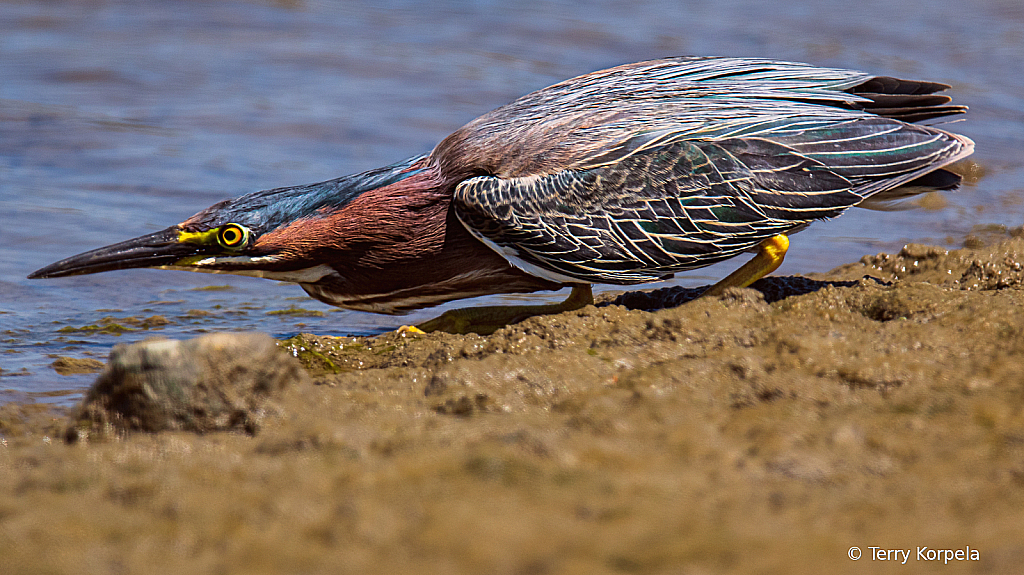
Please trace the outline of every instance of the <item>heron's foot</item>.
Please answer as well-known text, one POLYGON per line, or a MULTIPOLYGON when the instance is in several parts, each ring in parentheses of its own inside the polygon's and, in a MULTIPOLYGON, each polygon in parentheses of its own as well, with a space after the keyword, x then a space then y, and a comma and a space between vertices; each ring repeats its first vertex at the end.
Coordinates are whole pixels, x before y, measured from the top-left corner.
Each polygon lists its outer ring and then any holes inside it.
POLYGON ((783 261, 789 246, 789 238, 785 235, 779 234, 764 241, 759 245, 757 255, 741 267, 706 290, 700 296, 720 295, 729 287, 747 287, 761 278, 777 269, 783 261))
POLYGON ((398 330, 406 333, 419 333, 437 331, 458 334, 475 333, 481 335, 488 335, 507 325, 513 324, 532 316, 552 314, 580 309, 594 302, 590 284, 581 284, 573 287, 572 292, 566 300, 558 304, 510 306, 492 306, 469 308, 462 308, 448 311, 438 317, 422 323, 414 327, 404 326, 398 330))

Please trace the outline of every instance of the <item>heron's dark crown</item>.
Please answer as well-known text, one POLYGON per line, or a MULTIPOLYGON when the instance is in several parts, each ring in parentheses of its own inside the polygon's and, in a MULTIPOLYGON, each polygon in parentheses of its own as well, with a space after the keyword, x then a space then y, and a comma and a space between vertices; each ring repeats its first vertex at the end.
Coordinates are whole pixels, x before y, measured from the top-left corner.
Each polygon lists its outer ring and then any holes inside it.
POLYGON ((339 210, 367 191, 383 187, 422 172, 425 164, 423 156, 417 156, 394 164, 365 172, 346 176, 318 183, 257 191, 235 198, 222 201, 196 214, 180 225, 187 231, 205 231, 229 223, 236 223, 245 226, 257 235, 267 233, 302 218, 313 217, 339 210))

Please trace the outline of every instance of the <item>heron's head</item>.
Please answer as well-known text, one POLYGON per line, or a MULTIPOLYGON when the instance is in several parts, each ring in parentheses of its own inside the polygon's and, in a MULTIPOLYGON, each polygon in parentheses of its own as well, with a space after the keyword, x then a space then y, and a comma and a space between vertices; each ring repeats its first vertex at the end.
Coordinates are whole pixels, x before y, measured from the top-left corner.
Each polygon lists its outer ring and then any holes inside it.
POLYGON ((245 275, 302 283, 312 283, 336 271, 327 264, 332 263, 330 255, 358 248, 364 231, 373 229, 377 214, 363 207, 373 195, 365 192, 383 189, 418 172, 412 160, 374 171, 311 185, 260 191, 216 204, 181 223, 162 230, 67 258, 33 272, 28 278, 52 278, 134 268, 156 268, 245 275))

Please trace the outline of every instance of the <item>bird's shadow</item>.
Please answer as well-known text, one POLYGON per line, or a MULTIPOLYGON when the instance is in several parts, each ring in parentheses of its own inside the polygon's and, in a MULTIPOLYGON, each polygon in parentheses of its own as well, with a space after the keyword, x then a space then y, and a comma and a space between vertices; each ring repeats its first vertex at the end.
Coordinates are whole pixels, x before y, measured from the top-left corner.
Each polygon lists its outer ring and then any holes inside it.
MULTIPOLYGON (((610 299, 599 302, 597 306, 620 305, 632 310, 655 311, 679 306, 697 298, 706 290, 708 286, 693 288, 674 286, 648 291, 634 291, 622 293, 610 299)), ((766 303, 772 303, 793 296, 815 292, 827 286, 840 287, 852 287, 857 285, 860 281, 822 281, 796 276, 773 277, 761 278, 749 287, 763 293, 766 303)), ((888 283, 874 278, 868 278, 885 285, 888 283)))

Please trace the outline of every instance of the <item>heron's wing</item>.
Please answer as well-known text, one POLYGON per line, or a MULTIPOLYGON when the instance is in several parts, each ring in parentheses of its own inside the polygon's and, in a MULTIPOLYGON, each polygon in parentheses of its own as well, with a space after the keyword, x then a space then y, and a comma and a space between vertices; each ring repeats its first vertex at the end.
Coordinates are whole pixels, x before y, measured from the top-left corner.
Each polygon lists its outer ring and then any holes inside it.
POLYGON ((943 84, 873 76, 861 72, 758 59, 718 58, 672 58, 626 65, 573 78, 532 93, 477 118, 442 141, 431 154, 431 161, 443 168, 443 172, 463 178, 483 174, 512 178, 587 168, 601 160, 616 161, 631 150, 663 144, 667 139, 683 136, 693 141, 748 137, 786 129, 797 119, 822 126, 848 119, 882 117, 911 122, 965 112, 965 107, 950 104, 950 96, 935 93, 949 87, 943 84))
POLYGON ((903 185, 965 154, 970 140, 938 130, 879 117, 831 121, 813 116, 805 120, 790 117, 773 125, 764 124, 719 140, 692 140, 672 134, 641 138, 638 146, 625 145, 584 163, 584 167, 545 175, 508 178, 485 176, 465 180, 457 186, 454 200, 457 217, 472 233, 526 272, 557 281, 625 284, 656 280, 676 272, 716 263, 751 249, 770 236, 806 226, 813 220, 835 216, 873 194, 903 185))

